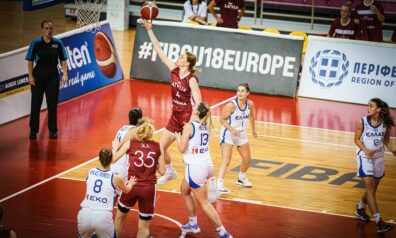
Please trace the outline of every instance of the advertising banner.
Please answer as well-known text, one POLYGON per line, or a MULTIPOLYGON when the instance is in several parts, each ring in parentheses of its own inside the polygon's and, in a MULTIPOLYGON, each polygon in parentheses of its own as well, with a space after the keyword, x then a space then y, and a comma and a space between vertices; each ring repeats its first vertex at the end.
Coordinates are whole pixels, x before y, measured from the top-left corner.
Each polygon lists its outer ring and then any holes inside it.
MULTIPOLYGON (((294 36, 278 35, 263 32, 232 29, 177 23, 172 23, 156 21, 153 26, 154 32, 168 58, 175 62, 182 52, 191 51, 197 56, 196 66, 203 70, 197 76, 201 86, 235 90, 236 86, 240 83, 245 82, 249 83, 252 92, 294 97, 296 88, 298 75, 300 67, 303 38, 294 36)), ((136 32, 131 69, 131 78, 170 82, 170 74, 168 69, 161 61, 154 50, 146 31, 139 23, 136 28, 136 32)))
POLYGON ((396 51, 396 45, 381 43, 329 38, 313 36, 309 36, 298 95, 299 96, 363 104, 367 104, 370 99, 376 97, 380 98, 387 102, 390 107, 396 108, 396 63, 395 59, 396 51))
MULTIPOLYGON (((86 32, 82 29, 75 30, 56 36, 62 39, 68 56, 67 64, 68 72, 68 81, 65 83, 61 83, 60 88, 59 102, 66 101, 96 89, 123 79, 123 75, 122 70, 108 22, 103 22, 101 30, 94 33, 86 32)), ((30 86, 28 82, 27 62, 25 59, 28 47, 25 47, 20 49, 0 55, 0 95, 0 124, 22 117, 30 113, 30 103, 31 99, 30 86)), ((46 107, 45 96, 44 98, 42 109, 46 107)))

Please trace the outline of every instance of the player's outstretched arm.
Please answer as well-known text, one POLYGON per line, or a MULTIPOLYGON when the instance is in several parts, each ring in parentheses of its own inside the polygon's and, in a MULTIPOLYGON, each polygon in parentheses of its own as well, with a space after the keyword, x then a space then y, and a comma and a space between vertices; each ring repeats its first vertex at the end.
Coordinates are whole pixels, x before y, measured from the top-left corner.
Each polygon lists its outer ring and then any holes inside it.
POLYGON ((374 151, 370 150, 368 150, 360 139, 363 132, 363 125, 361 120, 358 121, 355 131, 354 141, 357 146, 364 152, 366 156, 371 158, 372 157, 374 156, 374 151))
POLYGON ((124 193, 129 193, 131 190, 133 186, 136 182, 136 178, 133 176, 132 175, 126 184, 125 182, 120 176, 116 175, 113 178, 113 183, 116 187, 120 188, 120 190, 124 193))
POLYGON ((390 134, 391 128, 387 128, 387 129, 384 139, 384 143, 387 148, 390 152, 392 152, 393 155, 396 156, 396 148, 393 147, 391 142, 390 141, 390 134))
POLYGON ((116 152, 117 151, 121 148, 123 144, 130 141, 131 140, 136 138, 136 135, 137 127, 129 129, 120 142, 116 143, 117 142, 116 139, 113 143, 113 150, 114 148, 116 152))
POLYGON ((195 77, 192 77, 189 81, 189 85, 191 89, 192 96, 195 105, 199 105, 201 103, 202 99, 202 98, 199 86, 197 81, 195 77))
POLYGON ((256 128, 255 117, 255 109, 253 101, 249 100, 248 103, 249 103, 250 111, 249 120, 251 125, 252 133, 253 137, 256 138, 257 138, 256 128))
POLYGON ((234 104, 230 103, 228 103, 223 109, 220 116, 220 122, 226 129, 230 131, 233 135, 238 136, 240 135, 240 132, 236 130, 228 123, 228 119, 231 114, 235 111, 235 107, 234 104))
POLYGON ((118 151, 116 147, 114 144, 115 143, 117 142, 113 142, 113 147, 112 146, 113 150, 112 148, 113 156, 112 163, 115 163, 117 161, 128 151, 130 147, 130 143, 124 143, 118 151))
POLYGON ((183 153, 187 150, 189 139, 192 134, 192 124, 190 123, 188 123, 184 125, 182 134, 181 134, 177 132, 175 133, 176 137, 177 144, 178 146, 178 150, 182 153, 183 153))
POLYGON ((175 63, 168 58, 162 49, 152 29, 152 23, 146 20, 142 19, 140 19, 141 23, 146 29, 148 33, 150 39, 154 48, 161 60, 169 69, 169 70, 173 70, 176 66, 175 63))

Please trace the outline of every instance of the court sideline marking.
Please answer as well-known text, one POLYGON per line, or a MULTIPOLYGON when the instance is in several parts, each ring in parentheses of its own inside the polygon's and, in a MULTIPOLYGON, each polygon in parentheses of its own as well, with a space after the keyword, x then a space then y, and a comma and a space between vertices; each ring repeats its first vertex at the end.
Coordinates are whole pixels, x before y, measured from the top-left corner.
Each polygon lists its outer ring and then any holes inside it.
MULTIPOLYGON (((85 162, 67 170, 37 183, 19 191, 6 197, 1 199, 0 203, 4 202, 8 200, 32 189, 50 181, 56 179, 66 179, 71 180, 82 181, 82 180, 64 177, 65 178, 61 178, 61 176, 92 162, 96 160, 99 157, 95 157, 85 162)), ((242 199, 238 198, 229 199, 225 198, 220 199, 224 200, 247 203, 287 209, 316 213, 328 215, 342 216, 343 217, 354 218, 354 216, 342 215, 344 214, 331 213, 323 211, 323 212, 306 209, 302 209, 284 206, 280 206, 271 204, 266 204, 260 201, 242 199)), ((334 130, 319 128, 309 127, 296 125, 277 123, 268 122, 260 121, 255 121, 258 123, 280 125, 282 125, 301 128, 314 129, 327 131, 348 133, 352 133, 354 132, 349 132, 334 130)), ((260 137, 264 137, 282 139, 288 140, 305 142, 322 144, 329 145, 334 145, 346 147, 354 147, 351 146, 321 142, 310 141, 306 140, 300 140, 291 138, 283 137, 260 135, 260 137)), ((211 106, 211 110, 235 98, 235 96, 233 96, 216 104, 211 106)), ((154 134, 157 134, 166 128, 162 128, 155 131, 154 134)), ((180 193, 175 191, 159 190, 163 192, 180 193)), ((391 221, 387 222, 394 223, 396 222, 391 221)), ((218 116, 212 116, 215 117, 220 117, 218 116)))
MULTIPOLYGON (((63 175, 81 167, 92 162, 98 158, 99 157, 94 157, 94 158, 87 161, 74 167, 67 170, 63 172, 57 174, 53 176, 39 182, 23 189, 15 193, 1 199, 0 198, 0 203, 4 202, 23 193, 28 191, 32 189, 50 181, 63 175)), ((236 97, 234 96, 231 97, 216 104, 211 106, 211 109, 213 109, 219 106, 228 102, 234 98, 236 97)), ((155 131, 154 134, 156 134, 160 132, 166 128, 162 128, 160 129, 155 131)))
MULTIPOLYGON (((288 210, 293 210, 297 211, 315 213, 324 215, 341 216, 339 217, 351 218, 355 219, 355 216, 351 215, 347 215, 338 213, 328 212, 326 210, 320 211, 313 210, 309 209, 305 209, 293 207, 271 204, 260 201, 247 199, 237 198, 228 198, 220 197, 219 200, 222 200, 234 202, 246 203, 255 205, 272 207, 276 208, 280 208, 288 210)), ((85 182, 85 180, 84 179, 80 179, 67 177, 60 177, 56 179, 64 180, 68 180, 80 182, 85 182)), ((158 190, 156 191, 168 193, 180 194, 180 192, 173 190, 156 189, 158 190)), ((396 224, 395 220, 388 220, 390 221, 386 221, 386 222, 396 224)))

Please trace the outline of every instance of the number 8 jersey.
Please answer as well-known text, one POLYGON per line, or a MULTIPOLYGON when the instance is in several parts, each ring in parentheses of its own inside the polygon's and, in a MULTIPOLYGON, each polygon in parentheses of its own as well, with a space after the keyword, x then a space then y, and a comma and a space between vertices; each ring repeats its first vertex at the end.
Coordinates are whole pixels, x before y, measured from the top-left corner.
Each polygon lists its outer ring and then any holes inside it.
POLYGON ((115 188, 113 182, 113 178, 114 174, 109 170, 104 171, 97 168, 94 168, 89 171, 88 176, 86 182, 87 186, 86 187, 86 194, 85 198, 81 204, 81 208, 86 208, 97 211, 112 211, 113 209, 115 188))
POLYGON ((192 135, 190 136, 187 149, 184 154, 183 159, 186 164, 207 164, 211 165, 212 163, 210 155, 209 144, 209 132, 207 128, 207 124, 201 124, 197 121, 191 122, 192 130, 192 135))

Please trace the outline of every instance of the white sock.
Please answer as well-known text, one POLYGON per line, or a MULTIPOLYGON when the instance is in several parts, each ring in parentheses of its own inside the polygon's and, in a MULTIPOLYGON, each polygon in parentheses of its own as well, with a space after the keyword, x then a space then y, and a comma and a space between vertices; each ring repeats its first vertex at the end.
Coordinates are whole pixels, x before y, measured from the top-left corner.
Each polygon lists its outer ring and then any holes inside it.
POLYGON ((239 178, 241 179, 245 179, 246 177, 246 173, 242 172, 239 173, 239 178))
POLYGON ((365 206, 366 204, 361 201, 358 203, 358 209, 362 209, 366 207, 365 206))
POLYGON ((197 216, 193 216, 195 217, 189 217, 189 224, 193 225, 197 224, 197 216))
POLYGON ((217 187, 222 187, 224 182, 223 179, 218 178, 217 181, 217 187))
POLYGON ((170 164, 166 165, 166 174, 170 174, 174 173, 174 169, 172 165, 173 164, 170 164))
POLYGON ((217 189, 216 179, 214 177, 210 177, 212 178, 209 178, 208 182, 209 186, 209 191, 212 191, 217 189))
POLYGON ((224 236, 226 232, 225 228, 223 227, 225 226, 221 226, 217 228, 216 227, 216 231, 219 236, 224 236))
POLYGON ((380 213, 377 213, 373 214, 373 216, 374 220, 375 218, 376 223, 378 223, 380 221, 381 217, 380 218, 380 213))

